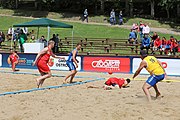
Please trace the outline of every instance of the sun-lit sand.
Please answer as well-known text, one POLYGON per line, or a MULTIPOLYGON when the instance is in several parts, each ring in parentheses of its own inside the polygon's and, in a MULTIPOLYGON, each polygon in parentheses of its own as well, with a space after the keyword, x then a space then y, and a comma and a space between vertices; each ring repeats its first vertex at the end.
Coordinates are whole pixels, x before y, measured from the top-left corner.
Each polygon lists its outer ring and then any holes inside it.
MULTIPOLYGON (((137 81, 135 80, 130 83, 128 88, 117 89, 113 90, 107 90, 91 88, 87 88, 87 86, 96 86, 100 87, 104 85, 105 80, 98 81, 85 84, 66 87, 56 89, 44 90, 32 92, 13 95, 0 96, 0 120, 180 120, 180 82, 161 82, 157 84, 163 97, 158 99, 154 100, 155 93, 153 89, 150 90, 153 99, 152 103, 148 103, 146 98, 142 90, 142 86, 145 80, 148 76, 138 76, 137 79, 142 79, 142 81, 137 81)), ((5 73, 0 73, 0 93, 12 91, 25 90, 35 88, 36 84, 35 80, 38 76, 33 75, 5 73)), ((87 78, 75 78, 74 81, 78 81, 91 80, 95 77, 99 78, 120 77, 127 78, 131 78, 133 74, 123 74, 117 73, 110 75, 105 73, 89 72, 79 72, 76 76, 90 76, 87 78)), ((46 80, 43 87, 50 86, 58 85, 62 84, 64 77, 53 77, 46 80)), ((68 71, 52 71, 52 73, 62 75, 64 76, 68 74, 68 71)), ((38 73, 38 70, 21 70, 18 72, 25 72, 38 73)), ((169 77, 166 79, 180 80, 179 77, 169 77)), ((1 67, 0 71, 10 71, 10 69, 2 69, 1 67)))

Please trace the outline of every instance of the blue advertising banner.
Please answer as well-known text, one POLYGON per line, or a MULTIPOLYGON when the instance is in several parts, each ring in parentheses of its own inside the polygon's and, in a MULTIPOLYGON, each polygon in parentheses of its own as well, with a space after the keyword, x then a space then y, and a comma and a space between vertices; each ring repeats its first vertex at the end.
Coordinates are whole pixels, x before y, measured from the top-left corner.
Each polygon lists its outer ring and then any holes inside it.
MULTIPOLYGON (((16 67, 19 68, 24 68, 33 69, 37 69, 37 67, 36 66, 32 66, 33 63, 37 54, 22 54, 20 53, 18 54, 20 58, 19 61, 19 62, 16 67)), ((2 67, 10 67, 12 66, 7 63, 7 58, 8 60, 9 54, 7 53, 3 53, 1 54, 2 56, 2 67)))

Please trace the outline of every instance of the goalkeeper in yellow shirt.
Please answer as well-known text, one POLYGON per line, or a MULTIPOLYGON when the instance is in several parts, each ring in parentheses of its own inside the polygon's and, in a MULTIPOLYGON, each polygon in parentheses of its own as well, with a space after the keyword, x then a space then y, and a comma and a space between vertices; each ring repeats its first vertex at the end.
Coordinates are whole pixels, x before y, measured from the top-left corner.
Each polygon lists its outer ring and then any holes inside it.
POLYGON ((148 99, 148 101, 151 101, 151 96, 149 90, 152 86, 155 90, 156 94, 156 98, 161 95, 158 89, 156 84, 160 81, 164 79, 165 77, 165 71, 160 61, 156 58, 153 56, 148 56, 146 52, 147 51, 141 50, 140 53, 142 61, 139 66, 139 67, 136 71, 133 76, 133 79, 140 73, 143 68, 145 68, 150 74, 151 75, 144 84, 143 86, 143 90, 146 95, 148 99))

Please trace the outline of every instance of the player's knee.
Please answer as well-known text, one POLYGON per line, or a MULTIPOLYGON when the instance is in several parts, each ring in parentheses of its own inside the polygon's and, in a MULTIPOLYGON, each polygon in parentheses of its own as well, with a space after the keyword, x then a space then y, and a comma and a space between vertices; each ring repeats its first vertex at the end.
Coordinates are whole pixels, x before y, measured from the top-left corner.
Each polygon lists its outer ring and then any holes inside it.
POLYGON ((142 88, 144 90, 146 90, 147 88, 144 84, 142 88))
POLYGON ((75 70, 74 69, 73 74, 76 74, 78 72, 75 70))

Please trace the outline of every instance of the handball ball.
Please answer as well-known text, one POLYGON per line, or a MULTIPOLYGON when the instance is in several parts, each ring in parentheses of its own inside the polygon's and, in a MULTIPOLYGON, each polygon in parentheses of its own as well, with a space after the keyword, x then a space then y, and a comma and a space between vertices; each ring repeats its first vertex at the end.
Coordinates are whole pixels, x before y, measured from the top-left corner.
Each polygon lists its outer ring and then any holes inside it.
POLYGON ((108 74, 112 75, 110 74, 114 73, 110 70, 109 72, 108 70, 108 74))

